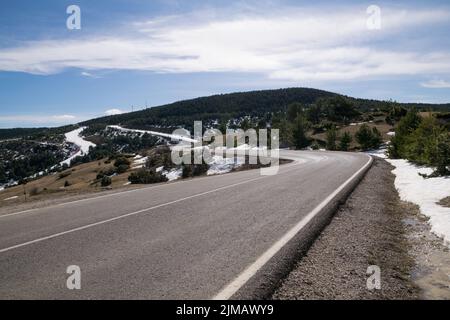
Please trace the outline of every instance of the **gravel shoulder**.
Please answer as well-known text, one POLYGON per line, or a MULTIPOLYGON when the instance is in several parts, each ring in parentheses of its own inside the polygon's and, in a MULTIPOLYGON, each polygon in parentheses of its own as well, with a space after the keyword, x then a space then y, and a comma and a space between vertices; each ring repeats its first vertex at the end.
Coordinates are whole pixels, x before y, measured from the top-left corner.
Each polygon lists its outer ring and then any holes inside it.
POLYGON ((384 160, 375 159, 373 166, 345 203, 340 208, 331 222, 324 230, 305 255, 296 265, 273 295, 273 299, 417 299, 422 297, 422 290, 412 276, 418 271, 414 253, 418 249, 410 242, 409 230, 405 221, 412 213, 400 200, 394 186, 394 176, 390 171, 394 168, 384 160), (380 266, 381 272, 381 290, 368 290, 366 285, 368 277, 367 268, 372 265, 380 266))

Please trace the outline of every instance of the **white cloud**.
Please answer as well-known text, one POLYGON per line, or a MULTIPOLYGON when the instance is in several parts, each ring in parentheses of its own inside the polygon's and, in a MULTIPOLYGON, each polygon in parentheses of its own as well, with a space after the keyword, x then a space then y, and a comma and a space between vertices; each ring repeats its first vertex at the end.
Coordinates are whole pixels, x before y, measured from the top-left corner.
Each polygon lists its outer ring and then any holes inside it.
POLYGON ((100 77, 89 72, 83 71, 82 73, 81 71, 81 76, 92 78, 98 78, 100 77))
POLYGON ((40 125, 44 124, 49 125, 54 125, 74 123, 82 120, 76 116, 72 115, 6 115, 4 116, 0 115, 0 123, 12 123, 19 124, 23 123, 40 125))
POLYGON ((450 83, 449 81, 441 80, 429 80, 431 81, 423 82, 422 81, 421 86, 427 88, 450 88, 450 83))
MULTIPOLYGON (((372 31, 366 28, 366 10, 360 8, 343 11, 315 12, 290 8, 276 10, 269 14, 236 12, 225 16, 215 13, 165 17, 131 24, 132 32, 123 37, 94 37, 81 40, 49 40, 29 43, 25 46, 0 50, 0 70, 26 72, 36 74, 51 74, 60 72, 67 68, 78 68, 88 70, 114 69, 119 70, 144 70, 166 73, 209 72, 256 72, 265 74, 268 78, 298 81, 311 80, 335 80, 369 78, 398 75, 441 74, 450 73, 450 54, 436 51, 423 52, 421 48, 404 50, 388 47, 376 47, 377 41, 388 39, 421 26, 444 22, 450 20, 450 12, 443 10, 402 11, 382 9, 382 30, 372 31)), ((396 45, 401 37, 394 37, 396 45)), ((93 75, 87 71, 84 76, 93 75)))
POLYGON ((56 115, 52 116, 52 119, 59 120, 72 120, 76 119, 76 116, 72 115, 68 115, 67 114, 63 115, 56 115))
POLYGON ((114 108, 115 109, 110 109, 105 111, 105 113, 107 116, 116 115, 124 113, 122 110, 114 108))

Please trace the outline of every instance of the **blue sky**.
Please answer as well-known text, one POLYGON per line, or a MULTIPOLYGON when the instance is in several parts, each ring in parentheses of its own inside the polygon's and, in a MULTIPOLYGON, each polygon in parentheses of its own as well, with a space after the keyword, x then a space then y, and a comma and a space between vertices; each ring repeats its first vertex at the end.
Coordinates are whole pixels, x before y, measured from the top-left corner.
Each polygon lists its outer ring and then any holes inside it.
POLYGON ((124 112, 180 100, 218 93, 299 86, 319 88, 358 97, 395 100, 405 102, 424 102, 443 103, 450 102, 450 5, 443 1, 340 1, 338 6, 334 1, 240 1, 117 0, 75 1, 51 0, 30 1, 24 0, 7 0, 1 2, 0 20, 0 128, 62 125, 112 113, 124 112), (66 8, 73 3, 81 8, 81 30, 68 30, 66 26, 66 8), (368 28, 367 22, 372 16, 365 11, 371 4, 380 7, 380 29, 368 28))

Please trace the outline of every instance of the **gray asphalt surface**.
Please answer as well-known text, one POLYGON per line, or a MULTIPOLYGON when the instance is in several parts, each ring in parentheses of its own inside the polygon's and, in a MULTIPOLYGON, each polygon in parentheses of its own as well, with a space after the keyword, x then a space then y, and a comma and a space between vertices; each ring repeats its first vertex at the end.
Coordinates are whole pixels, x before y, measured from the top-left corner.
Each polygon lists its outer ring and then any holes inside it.
POLYGON ((0 299, 210 299, 219 292, 304 217, 356 172, 367 163, 368 158, 365 154, 298 151, 282 151, 280 155, 297 161, 280 167, 279 173, 274 176, 261 176, 259 170, 244 171, 162 185, 40 209, 12 215, 0 216, 0 299), (81 269, 81 290, 68 290, 66 268, 70 265, 78 265, 81 269))

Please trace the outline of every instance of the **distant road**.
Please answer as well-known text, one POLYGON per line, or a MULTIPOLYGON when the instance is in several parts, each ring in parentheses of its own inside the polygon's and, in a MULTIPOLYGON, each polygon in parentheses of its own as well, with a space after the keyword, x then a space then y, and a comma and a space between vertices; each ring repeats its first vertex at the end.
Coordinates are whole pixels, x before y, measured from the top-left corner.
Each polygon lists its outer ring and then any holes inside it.
POLYGON ((242 291, 259 277, 264 281, 264 267, 276 265, 281 259, 277 256, 294 236, 312 228, 305 223, 313 218, 325 204, 324 200, 344 187, 344 183, 368 164, 369 157, 363 154, 298 151, 282 151, 280 156, 296 160, 281 167, 276 176, 261 176, 259 170, 253 170, 200 178, 113 194, 0 217, 0 299, 196 299, 229 298, 242 291), (66 285, 66 269, 70 264, 81 267, 81 290, 67 290, 66 285))

